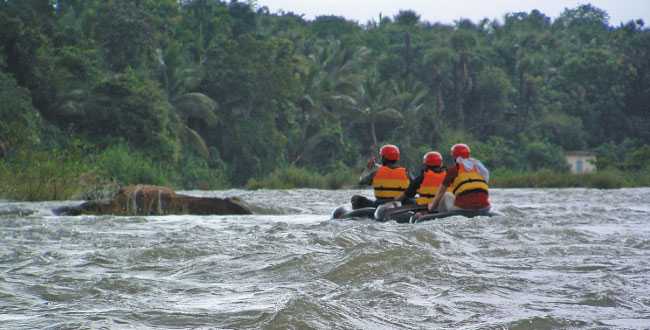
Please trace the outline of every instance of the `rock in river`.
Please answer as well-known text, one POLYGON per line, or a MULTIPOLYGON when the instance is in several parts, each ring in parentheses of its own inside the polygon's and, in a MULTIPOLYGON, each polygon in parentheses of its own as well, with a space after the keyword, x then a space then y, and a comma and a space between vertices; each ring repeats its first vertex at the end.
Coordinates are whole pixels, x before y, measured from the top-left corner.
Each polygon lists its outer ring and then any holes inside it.
POLYGON ((172 188, 148 185, 135 185, 121 188, 111 199, 106 200, 88 201, 76 206, 66 206, 52 210, 57 215, 105 214, 122 215, 161 215, 182 214, 205 215, 252 214, 251 208, 238 198, 214 198, 194 197, 175 193, 172 188))

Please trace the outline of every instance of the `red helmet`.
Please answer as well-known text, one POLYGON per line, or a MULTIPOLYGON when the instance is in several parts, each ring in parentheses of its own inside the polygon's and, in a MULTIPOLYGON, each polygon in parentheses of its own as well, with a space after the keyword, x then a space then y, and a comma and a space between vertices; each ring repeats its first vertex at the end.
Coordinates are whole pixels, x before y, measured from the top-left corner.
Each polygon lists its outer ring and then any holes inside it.
POLYGON ((469 158, 470 156, 470 147, 465 144, 456 144, 451 147, 451 153, 454 159, 460 157, 465 158, 469 158))
POLYGON ((442 159, 443 161, 442 155, 438 152, 433 151, 426 153, 423 158, 423 163, 428 166, 436 166, 438 167, 442 165, 442 159))
POLYGON ((381 147, 380 151, 380 155, 383 159, 391 161, 398 161, 400 158, 400 152, 398 147, 397 146, 388 144, 381 147))

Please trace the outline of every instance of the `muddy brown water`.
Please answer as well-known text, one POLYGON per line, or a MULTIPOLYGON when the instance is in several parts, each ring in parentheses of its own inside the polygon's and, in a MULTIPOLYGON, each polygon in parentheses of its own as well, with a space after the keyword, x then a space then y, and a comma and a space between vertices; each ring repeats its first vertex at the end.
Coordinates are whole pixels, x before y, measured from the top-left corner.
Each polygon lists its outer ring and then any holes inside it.
POLYGON ((0 329, 88 329, 197 328, 270 329, 360 329, 487 328, 532 329, 578 328, 593 329, 650 329, 650 188, 611 190, 569 189, 495 189, 490 197, 499 216, 471 218, 454 217, 413 225, 407 224, 328 220, 331 211, 352 195, 369 191, 284 190, 187 192, 199 196, 237 196, 259 207, 266 215, 228 216, 164 216, 130 217, 100 216, 56 217, 49 209, 74 202, 19 203, 0 200, 0 329))

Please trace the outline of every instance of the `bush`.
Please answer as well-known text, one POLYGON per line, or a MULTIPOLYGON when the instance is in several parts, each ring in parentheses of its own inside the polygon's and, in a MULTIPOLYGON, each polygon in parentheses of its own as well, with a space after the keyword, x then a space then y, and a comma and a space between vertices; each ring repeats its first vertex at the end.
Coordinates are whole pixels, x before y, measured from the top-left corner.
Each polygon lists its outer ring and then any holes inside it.
POLYGON ((268 176, 261 179, 253 179, 249 180, 246 186, 249 189, 282 189, 305 188, 338 189, 347 186, 352 186, 356 180, 355 174, 350 169, 343 167, 339 167, 327 175, 323 175, 305 168, 300 168, 292 166, 277 169, 268 176))
POLYGON ((333 171, 325 176, 325 188, 330 189, 339 189, 354 186, 358 180, 358 173, 349 168, 340 166, 333 171))
POLYGON ((280 168, 275 170, 268 176, 260 180, 254 179, 249 180, 246 186, 249 189, 259 189, 263 188, 272 189, 312 188, 321 188, 325 186, 326 182, 323 176, 317 173, 311 172, 304 168, 289 166, 290 167, 280 168))
POLYGON ((587 185, 586 186, 590 188, 607 189, 612 189, 624 187, 632 186, 629 182, 628 178, 622 172, 613 170, 603 171, 582 175, 578 175, 579 177, 582 176, 587 185))
POLYGON ((647 146, 637 140, 631 139, 626 139, 618 144, 610 142, 601 145, 595 149, 597 157, 596 165, 599 170, 620 168, 622 165, 625 169, 634 170, 639 170, 644 166, 637 166, 640 164, 647 164, 650 159, 650 152, 648 152, 647 146))
POLYGON ((479 159, 490 168, 504 168, 522 170, 527 166, 521 158, 521 152, 518 152, 513 142, 510 142, 501 137, 492 136, 486 141, 477 143, 472 147, 473 153, 477 159, 479 159))
POLYGON ((534 170, 538 170, 547 168, 566 171, 568 169, 563 152, 559 147, 546 142, 538 141, 534 141, 524 145, 524 154, 528 163, 528 168, 534 170))
POLYGON ((637 174, 632 182, 638 186, 645 187, 650 187, 650 165, 643 170, 637 173, 637 174))
POLYGON ((41 119, 39 113, 32 107, 32 99, 28 90, 19 86, 14 78, 9 74, 0 71, 0 157, 3 153, 3 149, 9 149, 18 147, 31 145, 37 143, 39 139, 39 126, 41 119))
POLYGON ((123 185, 136 184, 170 185, 171 183, 165 170, 161 164, 156 164, 153 160, 138 152, 133 151, 127 146, 123 144, 118 144, 108 148, 97 157, 97 164, 98 170, 102 176, 118 182, 123 185))
POLYGON ((92 167, 83 161, 79 153, 74 150, 66 150, 56 149, 49 151, 40 151, 22 150, 15 153, 12 157, 0 162, 0 196, 15 200, 35 201, 40 200, 63 200, 72 198, 82 192, 85 187, 80 178, 84 173, 92 172, 92 167))
POLYGON ((494 187, 505 188, 568 188, 579 187, 605 189, 611 189, 625 187, 642 186, 645 184, 637 180, 631 180, 631 176, 637 177, 637 174, 627 174, 623 172, 614 170, 599 171, 594 173, 584 174, 559 173, 555 171, 545 169, 535 172, 528 173, 503 170, 497 170, 492 173, 490 185, 494 187))
POLYGON ((178 172, 180 175, 177 182, 181 186, 186 189, 201 189, 205 190, 212 189, 223 189, 230 186, 226 173, 223 169, 214 169, 209 167, 206 161, 192 156, 189 156, 184 158, 178 166, 178 172))
POLYGON ((179 163, 157 163, 146 155, 132 150, 123 143, 114 145, 99 154, 92 155, 93 148, 76 140, 69 145, 48 150, 35 150, 21 149, 10 156, 0 160, 0 197, 15 200, 25 200, 29 201, 44 200, 95 199, 110 197, 121 185, 144 184, 160 185, 193 189, 221 189, 229 186, 225 171, 221 168, 216 169, 209 167, 207 161, 189 156, 179 163))
POLYGON ((81 130, 98 141, 105 137, 120 138, 130 142, 129 144, 141 150, 148 150, 150 155, 158 159, 164 160, 171 159, 178 161, 180 148, 176 134, 177 122, 172 112, 172 108, 155 82, 139 76, 134 70, 126 70, 125 73, 114 75, 102 81, 93 89, 91 100, 83 104, 84 114, 79 123, 81 130))
POLYGON ((632 151, 628 153, 624 163, 625 168, 631 170, 635 171, 639 171, 645 168, 648 168, 648 164, 650 164, 650 145, 643 145, 642 147, 636 148, 632 151))

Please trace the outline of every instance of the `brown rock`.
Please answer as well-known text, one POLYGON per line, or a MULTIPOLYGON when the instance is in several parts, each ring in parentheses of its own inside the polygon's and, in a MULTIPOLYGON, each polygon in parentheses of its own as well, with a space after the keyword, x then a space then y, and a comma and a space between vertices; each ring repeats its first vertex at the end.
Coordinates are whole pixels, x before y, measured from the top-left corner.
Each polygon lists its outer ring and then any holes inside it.
POLYGON ((97 214, 134 215, 160 215, 183 214, 210 215, 243 214, 252 214, 250 207, 237 198, 207 198, 195 197, 177 194, 171 188, 149 185, 126 186, 119 190, 112 199, 108 200, 86 202, 76 207, 66 207, 54 210, 55 214, 64 215, 97 214))

